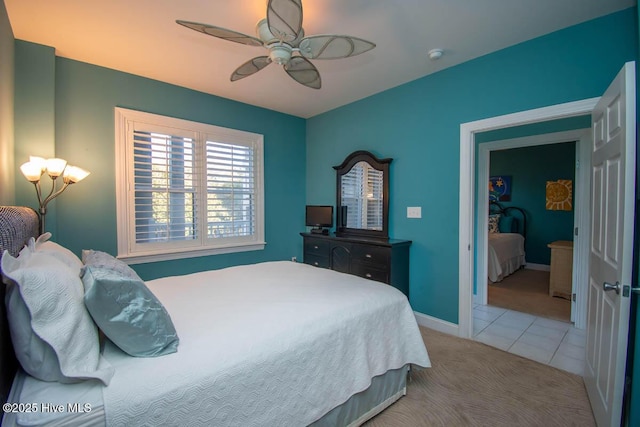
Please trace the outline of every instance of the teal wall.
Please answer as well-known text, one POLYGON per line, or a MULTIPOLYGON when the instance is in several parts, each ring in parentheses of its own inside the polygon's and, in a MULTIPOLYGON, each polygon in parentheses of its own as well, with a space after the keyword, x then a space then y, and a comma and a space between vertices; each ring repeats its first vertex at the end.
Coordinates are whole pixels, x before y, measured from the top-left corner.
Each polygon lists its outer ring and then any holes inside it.
POLYGON ((625 62, 636 59, 638 39, 635 7, 529 41, 439 72, 312 118, 307 121, 307 204, 335 204, 335 174, 332 166, 339 164, 352 151, 365 148, 382 157, 391 157, 390 233, 392 237, 413 240, 411 250, 410 301, 416 311, 454 323, 458 323, 458 246, 460 123, 571 101, 600 96, 625 62), (407 206, 422 206, 422 219, 406 219, 407 206))
MULTIPOLYGON (((34 186, 25 180, 19 169, 20 165, 28 161, 30 155, 38 156, 47 158, 56 156, 55 141, 55 51, 52 47, 16 41, 15 46, 15 93, 14 110, 15 144, 14 153, 16 165, 15 176, 16 204, 31 206, 38 209, 34 186)), ((55 225, 57 199, 48 205, 47 220, 51 225, 55 225)), ((45 195, 49 192, 48 178, 43 184, 42 190, 45 195)))
MULTIPOLYGON (((265 230, 265 250, 134 265, 134 269, 145 279, 235 265, 301 256, 302 246, 298 232, 304 229, 304 215, 305 163, 305 121, 299 118, 133 75, 58 57, 51 48, 17 41, 16 48, 16 163, 21 164, 29 154, 49 156, 54 154, 90 171, 89 177, 70 188, 55 201, 55 217, 47 218, 47 230, 54 234, 55 240, 79 254, 82 249, 92 248, 115 254, 117 249, 115 191, 114 107, 121 107, 264 134, 265 230)), ((16 194, 19 202, 35 207, 35 191, 22 177, 16 194)))
POLYGON ((490 176, 499 175, 508 175, 512 177, 512 192, 511 201, 500 203, 504 206, 516 206, 524 209, 527 215, 527 231, 525 245, 526 259, 527 263, 550 265, 550 250, 546 245, 557 240, 573 240, 574 211, 548 211, 545 206, 546 182, 561 179, 567 179, 575 181, 575 142, 562 143, 493 151, 490 155, 490 176))

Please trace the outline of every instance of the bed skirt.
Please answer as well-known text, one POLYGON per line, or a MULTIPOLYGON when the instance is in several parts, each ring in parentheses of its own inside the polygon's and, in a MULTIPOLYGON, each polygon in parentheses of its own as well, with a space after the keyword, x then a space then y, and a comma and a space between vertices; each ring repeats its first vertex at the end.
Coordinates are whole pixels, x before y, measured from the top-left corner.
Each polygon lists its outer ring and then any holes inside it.
MULTIPOLYGON (((106 423, 100 387, 96 383, 95 388, 86 388, 87 383, 80 383, 84 387, 71 387, 67 384, 40 381, 29 376, 20 370, 15 378, 8 402, 17 404, 43 401, 42 396, 47 395, 47 405, 63 405, 65 412, 56 414, 48 413, 5 413, 1 423, 3 427, 34 427, 38 426, 49 427, 105 427, 106 423), (68 402, 89 403, 91 412, 67 412, 68 402)), ((333 409, 310 426, 317 427, 328 427, 343 426, 356 427, 371 419, 406 394, 406 388, 409 365, 388 371, 384 374, 373 378, 370 387, 363 391, 354 395, 341 405, 333 409)))

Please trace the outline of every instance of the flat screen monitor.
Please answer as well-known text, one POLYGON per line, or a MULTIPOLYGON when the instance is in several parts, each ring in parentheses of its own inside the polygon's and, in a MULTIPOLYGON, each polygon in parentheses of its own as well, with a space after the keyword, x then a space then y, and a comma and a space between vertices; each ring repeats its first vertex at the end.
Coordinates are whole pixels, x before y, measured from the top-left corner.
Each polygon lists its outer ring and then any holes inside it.
POLYGON ((328 227, 329 228, 333 226, 333 206, 306 205, 306 226, 318 228, 328 227))

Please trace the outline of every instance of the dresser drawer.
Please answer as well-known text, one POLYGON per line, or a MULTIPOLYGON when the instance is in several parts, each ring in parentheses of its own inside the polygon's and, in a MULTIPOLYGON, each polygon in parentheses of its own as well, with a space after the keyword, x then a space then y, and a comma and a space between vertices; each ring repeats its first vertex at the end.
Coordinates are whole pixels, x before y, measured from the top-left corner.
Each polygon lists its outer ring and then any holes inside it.
POLYGON ((354 244, 352 247, 352 258, 353 262, 362 263, 370 263, 382 267, 388 266, 389 262, 389 256, 390 252, 388 248, 369 245, 354 244))
POLYGON ((329 257, 316 255, 307 253, 305 253, 304 256, 304 263, 323 268, 329 268, 330 266, 329 257))
POLYGON ((351 273, 357 276, 389 284, 389 274, 388 270, 384 269, 384 270, 374 268, 370 265, 365 264, 361 263, 352 263, 351 269, 351 273))
POLYGON ((329 256, 331 242, 326 240, 320 239, 305 238, 304 243, 304 251, 305 255, 308 254, 316 255, 329 256))
POLYGON ((394 287, 409 297, 409 249, 412 241, 390 239, 386 241, 373 239, 302 233, 303 241, 303 261, 307 264, 361 277, 387 284, 394 287))

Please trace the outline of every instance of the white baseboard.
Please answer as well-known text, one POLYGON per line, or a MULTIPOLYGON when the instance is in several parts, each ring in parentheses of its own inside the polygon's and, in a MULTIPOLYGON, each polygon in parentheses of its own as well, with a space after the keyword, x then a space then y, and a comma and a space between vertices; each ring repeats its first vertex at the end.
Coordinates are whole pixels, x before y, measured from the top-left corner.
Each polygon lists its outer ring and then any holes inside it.
POLYGON ((422 326, 455 336, 459 336, 459 326, 455 324, 430 316, 414 311, 417 323, 422 326))
POLYGON ((546 271, 550 271, 550 265, 538 264, 531 263, 527 263, 524 268, 526 269, 535 270, 546 271))

